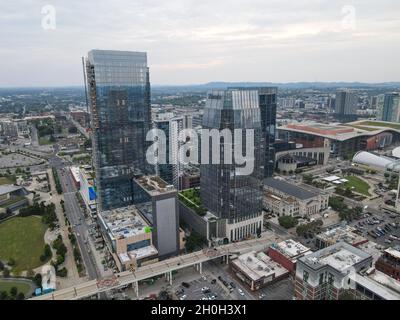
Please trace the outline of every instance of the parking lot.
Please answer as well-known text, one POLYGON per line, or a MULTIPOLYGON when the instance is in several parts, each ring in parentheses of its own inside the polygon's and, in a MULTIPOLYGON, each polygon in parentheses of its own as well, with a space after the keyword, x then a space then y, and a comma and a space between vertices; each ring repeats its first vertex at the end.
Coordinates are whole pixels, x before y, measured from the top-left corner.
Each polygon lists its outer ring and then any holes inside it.
POLYGON ((292 279, 290 278, 286 278, 277 282, 270 284, 265 287, 260 289, 257 293, 258 294, 258 298, 262 300, 292 300, 294 295, 294 284, 292 279))
POLYGON ((228 300, 229 297, 226 291, 216 279, 211 276, 204 275, 196 279, 189 282, 183 282, 174 288, 174 291, 177 298, 181 300, 228 300))
POLYGON ((400 244, 400 214, 392 213, 386 210, 382 210, 380 215, 368 213, 364 214, 363 218, 354 221, 350 224, 357 229, 361 235, 368 239, 373 241, 385 247, 392 246, 400 244))

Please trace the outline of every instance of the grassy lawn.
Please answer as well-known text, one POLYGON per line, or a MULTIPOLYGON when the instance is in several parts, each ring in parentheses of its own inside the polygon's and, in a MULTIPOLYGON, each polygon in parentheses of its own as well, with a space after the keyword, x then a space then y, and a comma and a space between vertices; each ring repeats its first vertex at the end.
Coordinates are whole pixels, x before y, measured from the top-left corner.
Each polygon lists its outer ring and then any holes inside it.
POLYGON ((42 145, 47 145, 52 144, 49 139, 48 137, 43 137, 39 138, 39 144, 42 145))
POLYGON ((368 193, 369 187, 368 183, 361 179, 355 176, 345 176, 344 178, 348 180, 350 180, 346 183, 345 187, 350 187, 350 188, 354 187, 354 191, 367 196, 371 196, 370 195, 369 191, 368 193))
POLYGON ((15 265, 12 271, 17 273, 26 270, 33 269, 43 264, 40 260, 40 256, 43 254, 45 245, 44 236, 47 226, 43 224, 40 217, 32 216, 27 217, 15 217, 0 224, 0 259, 4 261, 15 260, 15 265))
POLYGON ((348 124, 350 125, 346 125, 357 129, 359 129, 367 131, 375 131, 380 129, 378 128, 374 128, 363 126, 358 125, 354 125, 348 124))
POLYGON ((0 292, 3 291, 7 291, 9 294, 12 287, 16 287, 18 291, 19 292, 23 292, 25 296, 27 294, 30 288, 29 284, 23 282, 15 281, 10 281, 0 280, 0 292))
POLYGON ((14 182, 9 179, 5 177, 0 177, 0 185, 2 185, 13 184, 14 182))
POLYGON ((361 125, 373 126, 380 127, 386 127, 395 129, 400 130, 400 124, 391 123, 389 122, 371 121, 365 121, 358 124, 361 125))

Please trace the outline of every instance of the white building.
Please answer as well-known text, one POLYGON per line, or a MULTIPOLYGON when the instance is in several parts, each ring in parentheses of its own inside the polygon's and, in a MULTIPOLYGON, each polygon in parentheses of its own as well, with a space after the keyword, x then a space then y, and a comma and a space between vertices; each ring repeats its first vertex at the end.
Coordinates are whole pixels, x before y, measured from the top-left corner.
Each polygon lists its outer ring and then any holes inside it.
POLYGON ((91 166, 83 166, 79 168, 79 174, 78 172, 80 184, 80 193, 82 197, 89 212, 93 215, 97 213, 96 204, 96 197, 95 178, 95 174, 91 166))
POLYGON ((272 178, 268 178, 264 180, 264 199, 263 197, 264 208, 279 216, 289 215, 290 216, 307 216, 315 214, 328 208, 329 194, 319 189, 304 185, 295 185, 280 179, 272 178))

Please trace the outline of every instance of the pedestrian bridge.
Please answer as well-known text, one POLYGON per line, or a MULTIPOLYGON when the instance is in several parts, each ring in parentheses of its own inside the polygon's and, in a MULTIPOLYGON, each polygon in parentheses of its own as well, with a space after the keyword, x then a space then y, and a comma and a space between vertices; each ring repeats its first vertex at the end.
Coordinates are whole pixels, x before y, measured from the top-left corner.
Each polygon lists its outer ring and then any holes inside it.
POLYGON ((254 250, 264 250, 278 239, 271 235, 271 236, 223 245, 215 248, 209 248, 199 251, 175 257, 140 267, 133 271, 126 271, 115 274, 111 277, 87 281, 72 287, 54 291, 54 292, 31 298, 30 300, 75 300, 80 299, 113 289, 115 289, 133 284, 137 297, 139 296, 138 287, 138 281, 144 280, 159 275, 165 274, 172 285, 172 271, 192 266, 196 266, 197 270, 202 273, 202 263, 218 258, 224 257, 227 264, 229 260, 229 255, 248 252, 254 250))

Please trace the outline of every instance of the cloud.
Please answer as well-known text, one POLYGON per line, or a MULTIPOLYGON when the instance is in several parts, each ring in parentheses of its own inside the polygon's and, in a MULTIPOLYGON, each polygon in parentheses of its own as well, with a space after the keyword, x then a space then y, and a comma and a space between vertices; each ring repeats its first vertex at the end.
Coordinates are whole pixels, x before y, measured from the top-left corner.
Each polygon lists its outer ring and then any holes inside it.
POLYGON ((0 86, 13 85, 66 85, 82 83, 80 57, 93 48, 140 51, 147 51, 152 82, 159 84, 174 84, 195 83, 218 80, 235 81, 313 81, 317 78, 322 81, 382 81, 399 80, 400 66, 397 60, 400 55, 400 3, 396 0, 365 0, 339 1, 317 0, 201 0, 141 0, 77 1, 50 0, 38 1, 21 0, 10 2, 3 1, 0 5, 0 86), (53 5, 56 10, 56 30, 43 30, 41 8, 45 5, 53 5), (354 13, 341 9, 354 7, 354 13))

